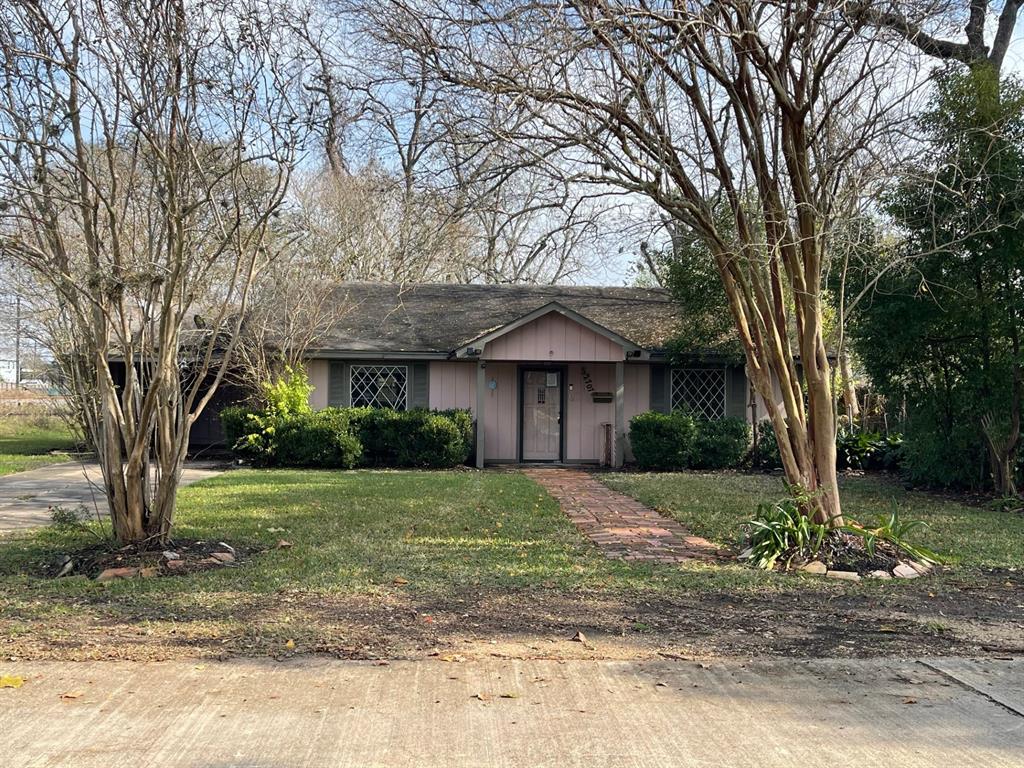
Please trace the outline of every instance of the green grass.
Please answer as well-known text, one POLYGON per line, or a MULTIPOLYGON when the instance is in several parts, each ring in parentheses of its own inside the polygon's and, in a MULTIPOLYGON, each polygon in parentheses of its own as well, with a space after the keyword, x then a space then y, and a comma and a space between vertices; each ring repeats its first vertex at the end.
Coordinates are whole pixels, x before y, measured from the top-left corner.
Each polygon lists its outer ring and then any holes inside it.
MULTIPOLYGON (((843 476, 840 481, 844 513, 856 521, 867 522, 889 511, 894 500, 899 505, 902 518, 922 520, 929 526, 914 533, 913 540, 948 557, 955 563, 968 567, 1024 567, 1024 519, 1020 515, 967 505, 926 493, 906 490, 894 480, 884 476, 843 476)), ((785 494, 781 478, 766 475, 678 473, 650 474, 619 473, 600 476, 608 486, 632 496, 686 524, 692 532, 723 544, 737 543, 741 524, 753 515, 759 503, 783 498, 785 494)))
MULTIPOLYGON (((0 635, 25 652, 88 658, 88 648, 102 648, 105 655, 132 654, 140 634, 161 645, 158 658, 187 646, 255 653, 275 652, 287 638, 295 638, 305 647, 332 647, 358 629, 358 621, 371 621, 377 633, 387 634, 387 605, 417 606, 423 611, 459 612, 466 601, 511 599, 510 618, 536 594, 558 595, 575 602, 577 594, 618 595, 630 601, 633 595, 690 592, 773 593, 801 588, 796 580, 785 581, 737 564, 675 568, 610 560, 584 539, 541 487, 522 475, 502 472, 326 471, 238 470, 181 490, 176 537, 227 542, 249 553, 238 565, 180 576, 99 583, 84 576, 45 578, 45 566, 97 542, 87 533, 50 528, 0 537, 0 635), (356 630, 345 611, 356 610, 356 630), (291 543, 289 548, 274 547, 281 538, 291 543), (85 641, 87 651, 67 650, 85 641)), ((400 616, 408 634, 408 606, 400 616)))
MULTIPOLYGON (((49 528, 0 537, 0 641, 10 655, 46 658, 165 658, 177 654, 280 653, 293 638, 300 648, 345 653, 348 647, 423 647, 421 614, 443 614, 447 632, 474 632, 470 610, 486 610, 491 629, 509 622, 529 633, 531 614, 546 622, 546 605, 574 606, 618 628, 633 606, 690 598, 722 602, 791 599, 827 600, 844 593, 912 595, 916 582, 847 584, 798 574, 766 573, 737 564, 665 566, 610 560, 579 534, 553 500, 535 483, 519 473, 477 472, 235 470, 180 491, 176 537, 228 542, 244 553, 236 566, 178 576, 99 583, 82 575, 46 579, 46 566, 97 543, 90 533, 49 528), (289 548, 274 547, 281 538, 291 543, 289 548)), ((675 474, 657 475, 604 475, 607 482, 676 515, 699 534, 728 542, 759 500, 777 497, 781 491, 779 480, 760 476, 675 474)), ((855 512, 886 507, 888 496, 898 496, 934 526, 925 543, 939 548, 963 550, 964 562, 974 565, 1020 563, 1021 520, 1000 520, 991 513, 904 492, 879 480, 849 479, 845 490, 848 507, 855 512)), ((643 621, 629 625, 635 633, 651 629, 643 621)), ((937 578, 925 590, 944 588, 937 578)))
POLYGON ((322 471, 238 470, 181 490, 175 535, 182 538, 226 541, 236 546, 264 550, 243 566, 180 579, 172 578, 124 582, 102 586, 82 580, 41 581, 25 575, 38 563, 89 543, 89 536, 48 529, 9 538, 0 544, 0 592, 15 587, 53 595, 80 591, 173 593, 178 591, 267 593, 293 588, 331 593, 371 592, 403 578, 405 589, 447 593, 462 587, 505 588, 529 587, 625 589, 704 588, 765 585, 764 575, 738 566, 680 569, 611 561, 583 539, 549 496, 526 476, 510 473, 383 471, 326 472, 322 471), (291 549, 274 549, 280 538, 292 543, 291 549))
POLYGON ((49 416, 3 416, 0 420, 0 476, 23 471, 45 465, 69 460, 69 456, 66 452, 74 449, 76 442, 74 437, 61 419, 49 416))

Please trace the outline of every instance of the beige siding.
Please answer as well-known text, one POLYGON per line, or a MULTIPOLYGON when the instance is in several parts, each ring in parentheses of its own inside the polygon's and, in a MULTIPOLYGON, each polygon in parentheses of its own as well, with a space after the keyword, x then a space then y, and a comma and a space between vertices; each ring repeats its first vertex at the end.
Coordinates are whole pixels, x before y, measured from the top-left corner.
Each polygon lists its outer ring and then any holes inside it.
POLYGON ((486 387, 485 396, 484 440, 485 444, 484 456, 486 461, 514 461, 518 459, 518 393, 517 366, 513 364, 488 363, 485 373, 485 381, 495 380, 495 388, 486 387))
POLYGON ((634 457, 628 437, 630 420, 636 415, 650 410, 650 382, 651 370, 649 365, 636 364, 624 366, 624 407, 625 457, 627 461, 633 461, 634 457))
POLYGON ((614 402, 596 403, 592 401, 592 392, 615 392, 615 366, 611 364, 573 364, 568 366, 568 383, 572 389, 567 392, 567 411, 564 418, 566 434, 566 461, 601 461, 604 454, 604 424, 614 424, 614 402), (587 389, 584 373, 588 373, 593 391, 587 389))
MULTIPOLYGON (((764 399, 758 391, 755 396, 757 415, 757 419, 760 421, 768 418, 768 411, 764 399)), ((783 399, 782 398, 781 387, 776 377, 772 375, 772 388, 774 396, 773 401, 780 410, 784 409, 783 399)), ((747 411, 747 420, 749 421, 751 416, 749 408, 747 411)))
MULTIPOLYGON (((493 379, 496 386, 485 390, 484 444, 485 461, 516 461, 518 457, 518 394, 517 365, 507 363, 488 363, 485 373, 485 381, 489 382, 493 379)), ((431 362, 430 375, 430 407, 434 409, 467 408, 476 414, 476 378, 477 366, 475 362, 464 363, 443 361, 431 362)))
POLYGON ((310 382, 314 388, 310 396, 310 404, 315 409, 322 409, 328 407, 328 381, 329 361, 320 359, 306 361, 306 367, 310 382))
POLYGON ((429 407, 434 410, 444 410, 457 408, 475 410, 476 404, 475 394, 476 386, 476 364, 463 362, 434 361, 430 362, 430 378, 429 407))
POLYGON ((492 360, 511 360, 553 362, 574 361, 611 361, 624 359, 624 349, 609 339, 553 311, 486 344, 483 357, 492 360))

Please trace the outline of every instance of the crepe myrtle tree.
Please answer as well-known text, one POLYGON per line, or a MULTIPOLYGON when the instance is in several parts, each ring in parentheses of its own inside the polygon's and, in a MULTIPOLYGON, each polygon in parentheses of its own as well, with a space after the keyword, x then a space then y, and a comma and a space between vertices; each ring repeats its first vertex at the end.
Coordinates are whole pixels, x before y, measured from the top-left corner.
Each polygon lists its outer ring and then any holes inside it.
POLYGON ((19 263, 51 297, 48 316, 71 396, 83 414, 84 430, 96 449, 116 539, 124 543, 161 544, 169 538, 190 428, 212 398, 230 363, 254 279, 274 256, 273 222, 284 201, 301 125, 290 107, 286 41, 277 38, 274 6, 253 0, 137 2, 88 0, 9 1, 0 35, 0 156, 0 255, 19 263))
POLYGON ((717 0, 713 2, 501 0, 485 3, 391 1, 382 5, 378 22, 406 45, 429 55, 438 80, 531 110, 532 120, 518 123, 514 138, 526 146, 555 145, 576 162, 575 177, 646 197, 703 241, 724 288, 752 382, 764 400, 776 434, 787 481, 794 488, 805 514, 835 527, 843 523, 838 486, 830 352, 825 343, 822 285, 835 223, 845 213, 844 196, 885 161, 889 137, 916 89, 912 71, 903 69, 894 88, 897 51, 879 33, 849 17, 845 0, 781 3, 765 0, 717 0))

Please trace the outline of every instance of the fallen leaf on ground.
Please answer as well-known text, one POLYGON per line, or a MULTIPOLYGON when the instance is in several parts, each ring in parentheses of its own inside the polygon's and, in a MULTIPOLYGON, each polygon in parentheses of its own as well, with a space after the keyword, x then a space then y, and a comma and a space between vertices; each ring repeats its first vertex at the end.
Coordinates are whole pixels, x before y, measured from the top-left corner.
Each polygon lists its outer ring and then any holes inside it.
POLYGON ((501 693, 500 697, 506 699, 515 699, 519 698, 519 694, 514 692, 501 693))
POLYGON ((399 576, 394 579, 393 583, 397 585, 405 585, 409 583, 409 581, 403 577, 399 576))
POLYGON ((907 698, 903 700, 904 705, 905 704, 916 704, 917 700, 913 698, 907 698))
POLYGON ((492 701, 493 697, 492 695, 484 693, 478 693, 471 697, 484 702, 488 702, 492 701))
POLYGON ((283 539, 282 539, 277 542, 276 548, 281 549, 288 549, 292 547, 291 543, 283 539))
POLYGON ((296 646, 294 641, 293 639, 289 639, 285 644, 285 648, 288 650, 294 650, 296 646))
POLYGON ((84 693, 80 691, 71 691, 60 694, 60 698, 68 700, 72 699, 76 699, 80 698, 84 693))
POLYGON ((20 676, 8 675, 0 676, 0 688, 20 688, 24 683, 24 678, 20 676))

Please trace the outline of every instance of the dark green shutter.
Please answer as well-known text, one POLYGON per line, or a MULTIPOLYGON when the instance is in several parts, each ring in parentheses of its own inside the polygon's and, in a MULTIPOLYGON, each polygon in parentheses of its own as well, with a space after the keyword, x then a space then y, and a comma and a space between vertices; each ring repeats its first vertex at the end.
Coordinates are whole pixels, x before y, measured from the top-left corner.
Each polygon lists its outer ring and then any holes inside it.
POLYGON ((344 407, 348 405, 349 392, 347 378, 348 371, 345 363, 338 361, 329 361, 328 384, 328 405, 332 407, 344 407))
POLYGON ((668 367, 663 365, 650 365, 650 409, 657 412, 668 413, 670 409, 670 405, 667 391, 668 371, 668 367))
POLYGON ((739 366, 729 366, 726 370, 726 417, 745 418, 747 414, 747 404, 748 386, 744 368, 739 366))
POLYGON ((425 409, 429 408, 429 363, 415 363, 410 366, 411 382, 409 403, 411 408, 421 408, 425 409))

